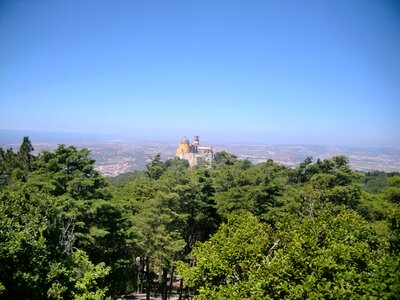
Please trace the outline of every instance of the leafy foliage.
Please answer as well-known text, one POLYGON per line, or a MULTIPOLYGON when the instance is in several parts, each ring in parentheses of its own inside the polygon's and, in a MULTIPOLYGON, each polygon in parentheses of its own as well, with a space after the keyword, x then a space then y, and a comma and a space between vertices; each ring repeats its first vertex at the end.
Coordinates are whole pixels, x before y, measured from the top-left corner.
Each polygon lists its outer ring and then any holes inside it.
POLYGON ((339 298, 354 299, 367 298, 394 299, 399 291, 399 257, 388 254, 387 243, 378 239, 370 225, 354 212, 339 208, 322 210, 317 218, 287 218, 274 230, 264 225, 256 218, 248 213, 230 215, 229 219, 210 240, 198 246, 192 253, 196 266, 181 265, 181 271, 189 285, 195 286, 199 294, 193 299, 299 299, 312 298, 335 299, 339 298))
POLYGON ((8 299, 98 299, 115 298, 136 289, 168 298, 168 277, 173 278, 178 264, 178 272, 191 287, 195 299, 296 299, 312 298, 335 299, 395 299, 400 292, 399 281, 400 223, 399 194, 400 184, 398 173, 363 173, 352 171, 345 156, 315 161, 310 157, 293 170, 270 161, 256 165, 223 151, 216 154, 211 168, 201 167, 190 169, 187 161, 176 158, 163 162, 160 155, 155 156, 144 171, 115 178, 113 186, 96 171, 88 150, 62 145, 34 156, 31 142, 25 137, 18 151, 0 149, 0 297, 8 299), (153 283, 158 274, 158 284, 153 283))
MULTIPOLYGON (((132 258, 127 246, 128 237, 124 229, 130 225, 123 222, 122 209, 111 201, 111 194, 108 190, 107 181, 94 170, 94 161, 88 157, 89 152, 86 148, 79 151, 76 147, 60 145, 53 152, 46 151, 35 157, 30 153, 33 149, 28 139, 24 138, 20 151, 12 156, 15 164, 7 164, 3 160, 3 170, 13 166, 8 172, 7 184, 1 189, 0 200, 1 227, 0 238, 0 256, 1 264, 0 281, 4 287, 4 295, 10 299, 38 299, 45 298, 49 290, 54 289, 51 274, 54 264, 61 264, 60 269, 64 268, 68 269, 77 251, 87 258, 87 265, 104 270, 96 277, 102 280, 91 283, 90 292, 105 291, 109 289, 112 294, 117 284, 115 277, 122 265, 132 258), (110 287, 102 286, 106 275, 110 287), (100 267, 105 263, 110 266, 111 270, 100 267)), ((84 287, 66 284, 69 288, 69 294, 86 294, 76 290, 84 287)), ((90 270, 84 268, 79 271, 80 276, 88 276, 90 270)), ((57 281, 58 286, 64 283, 57 281)))
POLYGON ((104 262, 95 266, 91 263, 88 257, 84 251, 79 250, 66 257, 65 261, 52 263, 49 272, 47 275, 47 279, 53 283, 46 294, 51 299, 80 299, 91 300, 104 299, 107 288, 98 289, 98 280, 104 278, 109 273, 110 268, 105 266, 104 262))
POLYGON ((135 179, 141 172, 139 171, 132 171, 134 172, 123 173, 113 177, 108 177, 109 182, 114 186, 117 186, 122 185, 126 183, 135 179))

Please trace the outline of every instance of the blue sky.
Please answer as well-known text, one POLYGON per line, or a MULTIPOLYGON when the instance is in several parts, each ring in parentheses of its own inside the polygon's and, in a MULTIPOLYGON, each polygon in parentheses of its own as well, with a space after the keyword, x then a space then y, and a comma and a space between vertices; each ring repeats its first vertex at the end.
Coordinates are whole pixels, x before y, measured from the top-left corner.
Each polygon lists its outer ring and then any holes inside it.
POLYGON ((1 0, 0 8, 0 129, 12 129, 125 134, 150 138, 177 139, 184 135, 199 134, 203 140, 229 142, 366 146, 383 147, 400 147, 400 4, 395 1, 247 1, 191 0, 179 1, 90 1, 43 1, 1 0))

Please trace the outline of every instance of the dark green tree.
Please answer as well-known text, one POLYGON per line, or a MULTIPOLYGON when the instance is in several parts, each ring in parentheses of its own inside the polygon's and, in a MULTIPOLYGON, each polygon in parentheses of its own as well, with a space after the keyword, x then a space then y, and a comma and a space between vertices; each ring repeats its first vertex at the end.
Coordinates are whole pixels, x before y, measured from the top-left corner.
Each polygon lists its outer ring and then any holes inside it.
POLYGON ((383 192, 388 200, 394 203, 400 203, 400 174, 399 176, 395 176, 388 178, 388 182, 389 186, 384 189, 383 192))
POLYGON ((25 137, 24 136, 23 141, 17 154, 18 163, 20 168, 23 170, 28 171, 32 171, 32 164, 34 160, 35 156, 32 153, 34 149, 29 138, 30 137, 25 137))
POLYGON ((148 176, 152 179, 156 179, 160 178, 160 177, 165 170, 165 166, 163 160, 162 162, 161 157, 160 153, 151 159, 151 162, 146 165, 147 171, 148 176))
POLYGON ((237 160, 237 156, 233 154, 231 154, 225 151, 223 151, 215 153, 213 160, 214 163, 217 164, 233 165, 237 160))
POLYGON ((234 211, 241 210, 247 210, 256 215, 262 216, 270 221, 282 205, 280 198, 283 194, 287 180, 286 168, 278 165, 271 161, 253 167, 243 168, 243 163, 237 163, 234 165, 220 167, 213 171, 213 175, 215 179, 215 187, 216 191, 215 196, 216 206, 220 215, 225 216, 234 211))
POLYGON ((111 267, 106 278, 102 278, 98 283, 107 285, 108 293, 115 295, 125 292, 125 287, 130 285, 123 278, 134 278, 135 269, 132 265, 134 260, 131 224, 124 218, 122 206, 112 200, 107 181, 94 170, 94 160, 89 157, 89 150, 60 145, 53 151, 46 151, 35 157, 29 153, 32 149, 29 139, 25 138, 18 154, 12 156, 12 160, 5 160, 12 178, 1 192, 1 196, 6 230, 2 231, 5 235, 0 241, 5 243, 2 256, 5 268, 1 273, 3 285, 11 299, 39 299, 45 296, 51 282, 45 279, 51 263, 68 262, 68 256, 79 249, 87 253, 90 261, 95 264, 104 263, 111 267), (20 247, 16 255, 8 244, 15 242, 20 247), (19 234, 24 224, 32 236, 19 234), (21 295, 25 290, 32 296, 21 295), (27 289, 17 289, 22 285, 26 285, 27 289))
POLYGON ((32 171, 32 164, 35 157, 32 153, 34 149, 28 137, 24 137, 21 145, 18 152, 16 154, 11 148, 4 150, 0 147, 0 186, 8 183, 12 175, 18 179, 22 179, 26 176, 27 172, 32 171))

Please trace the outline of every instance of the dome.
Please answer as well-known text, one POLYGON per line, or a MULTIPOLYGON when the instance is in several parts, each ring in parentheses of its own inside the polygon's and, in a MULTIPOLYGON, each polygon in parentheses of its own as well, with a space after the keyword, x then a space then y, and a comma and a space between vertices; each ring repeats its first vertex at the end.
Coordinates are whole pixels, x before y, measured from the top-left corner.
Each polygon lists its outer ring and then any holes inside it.
POLYGON ((180 144, 189 144, 189 140, 185 137, 181 139, 180 144))
POLYGON ((185 137, 180 140, 180 143, 176 151, 176 156, 182 158, 184 157, 181 155, 185 155, 189 153, 190 151, 190 145, 189 140, 185 137))

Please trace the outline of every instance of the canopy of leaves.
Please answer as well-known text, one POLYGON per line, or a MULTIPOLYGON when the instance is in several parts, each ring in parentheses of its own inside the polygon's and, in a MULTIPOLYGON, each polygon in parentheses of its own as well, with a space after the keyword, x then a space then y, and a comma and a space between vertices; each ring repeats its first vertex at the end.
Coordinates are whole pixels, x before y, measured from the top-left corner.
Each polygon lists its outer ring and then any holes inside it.
MULTIPOLYGON (((120 269, 130 262, 133 258, 129 248, 129 237, 126 230, 130 225, 124 221, 121 207, 112 201, 106 180, 94 170, 94 160, 89 157, 87 149, 78 150, 76 147, 60 145, 53 151, 46 151, 37 156, 30 154, 33 149, 28 138, 25 138, 19 152, 11 154, 1 161, 0 165, 6 179, 0 193, 0 281, 3 287, 3 296, 9 299, 39 299, 61 294, 55 291, 54 283, 55 277, 49 275, 56 265, 67 270, 72 268, 71 261, 78 258, 74 252, 78 251, 86 259, 89 269, 84 268, 72 273, 83 277, 90 276, 91 268, 103 270, 96 275, 99 281, 90 281, 89 293, 84 292, 85 284, 73 285, 60 281, 61 277, 57 279, 57 286, 68 286, 68 292, 63 292, 61 298, 66 299, 78 298, 78 294, 92 300, 91 293, 102 295, 108 289, 112 294, 118 285, 115 279, 120 269), (104 277, 107 277, 107 285, 104 285, 104 277), (105 262, 111 269, 104 267, 105 262)), ((69 281, 79 281, 78 278, 68 278, 69 281)), ((1 153, 8 153, 1 149, 1 153)))
POLYGON ((189 285, 196 287, 198 294, 193 299, 306 299, 310 298, 331 299, 395 299, 400 291, 399 275, 400 257, 388 253, 387 242, 379 239, 368 223, 355 213, 344 209, 327 209, 320 212, 318 218, 288 218, 279 224, 275 230, 262 224, 257 218, 248 213, 230 215, 228 220, 210 240, 199 245, 192 253, 196 266, 182 265, 181 270, 189 285))
POLYGON ((400 213, 398 196, 400 187, 398 174, 375 173, 363 174, 352 170, 346 157, 340 156, 314 162, 310 156, 294 170, 270 161, 256 165, 223 151, 216 154, 211 168, 199 167, 191 170, 187 161, 176 158, 163 162, 158 154, 149 163, 146 170, 117 178, 114 186, 96 171, 89 150, 62 145, 34 156, 32 144, 26 136, 18 151, 0 149, 0 297, 7 299, 96 299, 113 298, 132 291, 138 286, 138 290, 161 294, 163 299, 167 299, 167 274, 173 275, 177 264, 185 283, 190 285, 197 299, 302 299, 309 298, 332 299, 395 299, 399 293, 400 213), (159 276, 159 285, 151 285, 156 272, 159 276))

